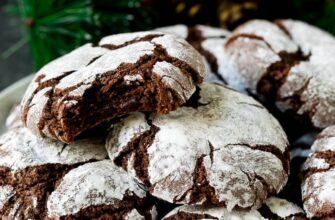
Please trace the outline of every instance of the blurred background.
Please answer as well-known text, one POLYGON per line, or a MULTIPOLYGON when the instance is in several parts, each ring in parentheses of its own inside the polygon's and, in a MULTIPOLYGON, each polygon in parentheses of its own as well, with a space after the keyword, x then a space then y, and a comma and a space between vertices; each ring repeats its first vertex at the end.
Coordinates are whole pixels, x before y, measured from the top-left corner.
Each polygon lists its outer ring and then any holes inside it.
POLYGON ((0 31, 0 90, 26 75, 35 71, 51 60, 62 55, 86 42, 96 41, 103 36, 116 33, 145 30, 149 30, 156 27, 182 23, 190 25, 199 24, 204 24, 231 29, 250 19, 257 18, 272 20, 279 18, 290 18, 303 20, 335 34, 335 0, 198 0, 42 0, 0 0, 0 7, 0 31))

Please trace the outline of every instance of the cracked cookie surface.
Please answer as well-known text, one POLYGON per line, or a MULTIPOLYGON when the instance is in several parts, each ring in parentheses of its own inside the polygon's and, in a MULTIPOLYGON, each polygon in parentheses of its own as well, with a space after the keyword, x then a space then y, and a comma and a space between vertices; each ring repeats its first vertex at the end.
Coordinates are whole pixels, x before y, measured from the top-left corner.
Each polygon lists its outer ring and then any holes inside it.
POLYGON ((116 116, 120 116, 134 111, 147 112, 157 112, 165 114, 185 103, 195 90, 196 85, 202 82, 205 74, 205 68, 202 56, 190 45, 184 40, 175 36, 158 32, 138 32, 114 35, 103 38, 97 45, 87 44, 60 58, 56 59, 39 70, 26 92, 21 104, 22 108, 22 119, 25 125, 36 135, 49 137, 69 144, 82 132, 116 116))
POLYGON ((149 219, 156 219, 155 207, 151 203, 147 201, 146 193, 123 169, 116 166, 109 160, 88 163, 78 167, 68 172, 59 183, 47 200, 48 217, 52 219, 79 219, 83 218, 90 219, 136 219, 140 220, 149 219))
POLYGON ((224 53, 220 53, 224 48, 223 46, 227 38, 230 34, 230 32, 224 29, 203 25, 188 26, 181 24, 176 25, 158 28, 155 30, 161 31, 165 33, 169 33, 181 37, 191 44, 198 51, 205 57, 206 62, 206 72, 207 72, 205 80, 208 82, 215 82, 223 84, 227 83, 226 82, 225 77, 229 77, 229 75, 223 75, 223 73, 226 73, 225 67, 221 63, 222 57, 220 56, 224 53), (221 47, 217 45, 223 45, 221 47))
POLYGON ((220 220, 233 219, 248 220, 252 219, 257 220, 273 219, 280 220, 305 220, 306 218, 304 213, 302 209, 296 205, 286 200, 275 197, 269 197, 260 210, 234 210, 231 212, 224 208, 207 206, 193 205, 186 205, 175 208, 162 219, 167 220, 194 220, 209 219, 220 220), (263 211, 266 210, 266 212, 263 211))
POLYGON ((232 80, 227 80, 228 85, 239 90, 247 91, 265 101, 265 103, 273 103, 280 111, 289 113, 304 119, 313 127, 318 128, 324 128, 335 123, 335 78, 333 71, 335 67, 335 63, 332 58, 335 57, 335 38, 329 34, 315 27, 299 21, 289 20, 279 20, 273 23, 263 20, 253 20, 238 27, 228 38, 224 48, 227 74, 232 74, 232 80))
POLYGON ((304 208, 308 217, 313 218, 331 219, 335 218, 335 126, 330 126, 322 131, 318 136, 311 148, 312 152, 304 165, 303 172, 304 170, 304 179, 302 185, 302 193, 304 208))
POLYGON ((46 213, 45 206, 47 197, 52 191, 55 186, 65 173, 81 164, 96 160, 102 160, 107 157, 107 153, 104 147, 104 138, 96 138, 79 140, 69 145, 50 139, 44 139, 36 137, 27 129, 22 127, 16 127, 8 131, 0 137, 0 205, 1 203, 0 215, 9 219, 43 219, 46 213))
POLYGON ((42 139, 33 135, 29 130, 23 127, 16 127, 0 136, 0 215, 6 219, 108 219, 150 219, 156 215, 153 205, 146 198, 146 192, 139 187, 126 172, 112 164, 111 160, 105 160, 108 156, 104 146, 105 138, 94 138, 78 140, 69 145, 61 142, 46 138, 42 139))
POLYGON ((169 202, 179 204, 200 204, 209 203, 220 206, 226 206, 229 211, 235 207, 246 208, 259 208, 269 195, 279 192, 287 181, 289 160, 287 148, 288 142, 285 134, 279 124, 268 112, 264 107, 253 99, 223 86, 205 83, 194 94, 186 105, 166 115, 155 114, 147 115, 140 113, 131 114, 112 126, 107 142, 107 149, 110 157, 116 165, 121 166, 148 188, 152 195, 169 202))

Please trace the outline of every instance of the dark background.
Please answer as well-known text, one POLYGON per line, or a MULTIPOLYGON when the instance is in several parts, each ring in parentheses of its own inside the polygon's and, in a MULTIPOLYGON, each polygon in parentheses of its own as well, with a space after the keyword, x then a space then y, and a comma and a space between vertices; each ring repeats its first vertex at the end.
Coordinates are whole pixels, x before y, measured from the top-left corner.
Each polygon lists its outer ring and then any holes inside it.
MULTIPOLYGON (((26 75, 33 72, 33 61, 30 54, 29 46, 26 44, 13 55, 5 59, 0 56, 0 91, 7 86, 21 78, 26 75)), ((18 42, 22 36, 20 29, 18 28, 20 25, 20 21, 18 17, 12 16, 4 11, 4 6, 10 1, 6 0, 1 0, 0 3, 0 53, 6 50, 11 46, 18 42)))
POLYGON ((62 55, 87 42, 95 42, 103 36, 116 33, 149 30, 156 27, 182 23, 189 25, 202 24, 217 26, 224 28, 231 29, 250 19, 257 18, 272 20, 279 18, 291 18, 305 21, 335 34, 335 0, 42 0, 0 0, 0 91, 17 80, 37 70, 51 60, 62 55), (17 45, 24 37, 27 42, 8 56, 4 56, 13 45, 17 45), (20 8, 29 9, 23 12, 20 8))

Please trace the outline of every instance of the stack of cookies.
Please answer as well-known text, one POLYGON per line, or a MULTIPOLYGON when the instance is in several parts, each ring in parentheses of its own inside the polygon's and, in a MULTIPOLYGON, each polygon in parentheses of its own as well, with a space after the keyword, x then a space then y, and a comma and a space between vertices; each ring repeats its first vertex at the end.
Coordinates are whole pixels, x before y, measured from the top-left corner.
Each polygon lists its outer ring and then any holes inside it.
POLYGON ((3 219, 216 219, 335 219, 335 126, 335 77, 334 73, 335 40, 331 35, 299 21, 283 20, 273 22, 254 20, 242 25, 232 32, 202 25, 190 27, 183 25, 159 28, 153 31, 121 34, 106 37, 96 44, 87 44, 48 64, 38 71, 27 89, 19 107, 14 108, 7 121, 8 131, 0 137, 0 214, 3 219))

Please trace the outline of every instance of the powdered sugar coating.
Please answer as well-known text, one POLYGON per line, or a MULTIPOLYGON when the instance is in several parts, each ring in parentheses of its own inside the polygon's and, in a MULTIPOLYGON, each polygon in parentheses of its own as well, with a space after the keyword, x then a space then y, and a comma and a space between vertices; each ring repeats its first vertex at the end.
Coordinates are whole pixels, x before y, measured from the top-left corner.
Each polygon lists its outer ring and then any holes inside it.
POLYGON ((12 186, 8 185, 3 185, 5 186, 0 186, 0 211, 8 201, 15 193, 14 188, 12 186))
MULTIPOLYGON (((281 60, 281 59, 278 53, 281 51, 296 51, 297 47, 293 43, 279 28, 267 21, 256 20, 254 21, 250 21, 236 29, 228 39, 225 46, 226 62, 230 62, 230 67, 226 73, 234 75, 235 81, 240 81, 240 85, 235 82, 231 86, 239 90, 249 90, 252 94, 257 94, 257 87, 258 83, 272 64, 281 60), (274 44, 275 49, 271 48, 274 44), (277 36, 278 32, 281 35, 277 36)), ((222 70, 223 74, 224 70, 222 70)))
POLYGON ((16 172, 25 168, 35 166, 47 164, 72 164, 84 162, 91 160, 101 160, 107 158, 107 153, 104 148, 104 140, 101 138, 84 139, 76 141, 69 145, 63 144, 63 143, 46 138, 40 138, 33 135, 30 131, 23 127, 19 127, 8 131, 0 137, 0 166, 10 168, 11 172, 16 172))
POLYGON ((157 28, 154 30, 160 32, 172 34, 176 36, 178 36, 184 39, 186 39, 188 36, 188 27, 185 25, 181 24, 177 24, 177 25, 168 26, 157 28))
MULTIPOLYGON (((235 210, 230 212, 226 209, 222 207, 207 207, 199 205, 184 205, 174 209, 163 218, 163 220, 173 216, 174 215, 175 215, 179 212, 183 212, 189 214, 208 215, 213 218, 220 220, 265 220, 257 210, 243 211, 237 211, 235 210)), ((205 218, 202 219, 205 220, 205 218)))
POLYGON ((166 50, 169 55, 183 61, 187 63, 199 74, 201 78, 205 78, 205 65, 204 67, 202 56, 192 47, 183 39, 174 37, 171 35, 166 34, 166 35, 161 36, 153 39, 152 42, 161 46, 166 50))
POLYGON ((298 110, 297 113, 301 115, 305 114, 309 115, 314 126, 321 128, 327 127, 335 122, 335 77, 333 73, 335 67, 335 63, 332 58, 335 57, 335 38, 329 34, 302 22, 290 20, 285 20, 281 22, 286 28, 292 37, 293 41, 301 48, 304 53, 310 56, 308 61, 302 62, 292 68, 285 82, 279 91, 280 99, 278 105, 283 109, 287 109, 291 108, 290 97, 298 95, 302 104, 298 110), (288 100, 289 101, 282 101, 280 100, 288 100))
POLYGON ((151 31, 145 31, 141 32, 125 33, 124 33, 113 35, 108 36, 101 39, 99 43, 99 45, 108 45, 119 46, 126 43, 133 41, 138 40, 145 37, 149 35, 159 35, 163 34, 161 32, 151 31))
POLYGON ((320 158, 310 157, 304 164, 304 169, 328 169, 330 166, 324 158, 320 158))
POLYGON ((109 159, 97 162, 89 163, 72 170, 66 174, 58 186, 49 197, 47 202, 48 216, 54 218, 74 214, 87 207, 101 205, 114 205, 117 207, 121 202, 125 195, 135 195, 140 198, 145 197, 146 193, 140 188, 138 186, 130 176, 120 168, 116 167, 109 159))
MULTIPOLYGON (((262 216, 262 214, 257 210, 234 210, 230 212, 225 208, 196 205, 184 205, 174 209, 162 219, 167 219, 181 212, 188 214, 206 215, 215 218, 219 220, 259 220, 272 219, 273 216, 269 218, 266 214, 262 216)), ((273 214, 281 219, 285 219, 288 217, 293 217, 300 214, 303 215, 304 213, 302 209, 296 205, 286 200, 275 197, 269 197, 264 205, 267 206, 273 214)))
MULTIPOLYGON (((200 53, 204 53, 199 46, 207 52, 213 55, 219 68, 218 73, 213 73, 218 70, 211 69, 209 62, 214 62, 211 60, 207 61, 204 57, 206 67, 206 76, 205 81, 210 82, 215 82, 221 84, 225 82, 216 75, 219 74, 226 80, 225 76, 229 77, 235 74, 228 74, 229 71, 226 71, 225 67, 222 69, 222 62, 226 61, 224 57, 222 60, 222 51, 218 51, 218 53, 212 52, 217 50, 217 48, 222 48, 217 45, 224 45, 225 39, 227 37, 230 35, 230 32, 224 29, 203 25, 196 25, 193 27, 189 27, 179 24, 181 25, 176 25, 159 28, 155 30, 176 35, 181 37, 187 40, 192 44, 198 49, 200 53), (207 41, 215 43, 213 44, 206 44, 207 41)), ((209 56, 204 54, 203 54, 205 56, 209 56)))
MULTIPOLYGON (((180 66, 177 67, 175 63, 160 69, 167 72, 160 72, 160 75, 167 76, 168 74, 170 79, 165 78, 164 80, 171 82, 166 84, 172 91, 178 94, 185 102, 193 92, 197 83, 201 82, 205 75, 205 69, 202 57, 197 51, 184 40, 171 35, 158 32, 137 32, 132 33, 114 35, 103 38, 96 46, 87 44, 60 58, 48 64, 39 71, 28 88, 21 104, 24 110, 23 115, 25 124, 35 135, 46 136, 66 142, 68 142, 60 135, 68 132, 61 130, 64 123, 66 125, 66 114, 69 108, 79 108, 85 100, 84 95, 91 89, 96 81, 103 85, 108 83, 100 79, 106 75, 110 75, 119 70, 118 68, 124 64, 134 64, 140 61, 144 57, 155 56, 153 52, 162 53, 155 50, 160 46, 166 50, 167 56, 176 61, 182 61, 194 71, 191 79, 190 73, 180 70, 180 66), (54 126, 61 131, 50 131, 50 123, 45 123, 44 117, 51 114, 44 114, 47 110, 49 105, 53 107, 53 119, 58 123, 54 126), (71 102, 71 107, 65 103, 66 102, 71 102), (184 87, 178 85, 186 83, 184 87), (45 127, 40 126, 43 122, 45 127), (180 83, 171 83, 172 81, 180 83)), ((125 75, 124 80, 128 86, 133 85, 134 81, 145 83, 143 79, 144 72, 132 75, 125 75)), ((170 60, 164 62, 174 62, 170 60)))
POLYGON ((276 53, 278 53, 284 51, 291 53, 296 52, 298 49, 297 45, 293 42, 291 40, 289 36, 282 31, 279 27, 275 25, 271 22, 264 20, 252 20, 235 29, 231 37, 234 37, 242 34, 251 35, 257 36, 262 38, 263 40, 269 44, 271 50, 272 50, 276 53))
MULTIPOLYGON (((227 40, 228 39, 216 38, 209 38, 211 39, 207 39, 202 42, 202 47, 206 50, 208 51, 216 57, 218 65, 218 74, 220 74, 226 81, 228 85, 239 91, 245 91, 247 82, 246 83, 246 78, 241 74, 240 76, 240 70, 243 74, 243 71, 238 69, 237 65, 231 60, 234 60, 234 56, 243 56, 243 54, 234 55, 233 52, 231 52, 224 46, 227 40), (228 53, 232 54, 228 56, 228 53), (232 58, 229 57, 231 56, 232 58)), ((260 59, 263 60, 264 56, 260 59)), ((233 51, 237 53, 239 52, 237 51, 233 51)), ((255 76, 257 75, 256 73, 255 76)))
POLYGON ((321 128, 327 127, 335 122, 335 78, 333 72, 335 64, 331 58, 335 56, 335 38, 329 34, 315 27, 299 21, 289 20, 280 20, 277 24, 262 20, 252 20, 238 27, 227 40, 225 51, 228 69, 227 74, 234 74, 227 81, 230 86, 239 90, 243 89, 248 90, 254 94, 258 95, 257 86, 266 73, 274 72, 280 79, 282 76, 273 70, 268 71, 272 64, 283 61, 279 66, 283 66, 286 62, 283 57, 293 56, 300 57, 292 64, 288 64, 287 74, 283 72, 284 79, 278 80, 279 89, 274 90, 277 107, 282 111, 286 111, 293 110, 298 115, 308 116, 314 127, 321 128), (237 80, 230 80, 232 78, 237 80))
MULTIPOLYGON (((115 50, 110 51, 110 52, 103 55, 96 61, 90 65, 82 68, 75 72, 65 77, 57 84, 56 89, 60 89, 63 90, 70 87, 73 87, 79 84, 88 85, 94 81, 98 76, 103 74, 109 71, 113 71, 123 63, 135 63, 142 57, 146 55, 153 55, 154 45, 148 42, 138 42, 122 48, 115 50)), ((77 96, 81 96, 87 90, 82 90, 82 92, 77 94, 77 96)))
POLYGON ((330 126, 320 133, 318 137, 312 146, 312 153, 305 163, 304 165, 304 169, 307 174, 302 184, 302 194, 304 202, 304 208, 306 212, 308 217, 319 217, 319 218, 333 214, 335 211, 335 171, 333 158, 335 151, 335 126, 330 126))
POLYGON ((199 31, 201 32, 202 37, 206 39, 209 38, 224 38, 230 35, 230 32, 227 30, 220 28, 213 27, 204 25, 196 25, 195 28, 199 31))
POLYGON ((271 198, 267 199, 266 204, 269 208, 271 211, 271 212, 284 219, 288 217, 293 216, 300 213, 301 214, 305 213, 304 212, 300 207, 295 204, 288 201, 287 200, 275 197, 269 197, 271 198))
MULTIPOLYGON (((197 108, 183 107, 167 115, 161 115, 155 114, 151 115, 149 124, 143 114, 138 113, 121 120, 121 122, 112 126, 111 134, 107 142, 107 150, 112 160, 120 155, 130 141, 147 131, 149 127, 156 126, 159 130, 155 135, 153 141, 147 148, 147 152, 149 163, 147 169, 150 185, 149 189, 152 195, 170 202, 183 204, 191 202, 191 198, 194 171, 199 158, 203 158, 203 165, 206 170, 209 183, 215 190, 215 196, 220 202, 224 202, 229 210, 237 206, 245 208, 250 207, 259 207, 263 201, 267 198, 269 191, 279 191, 286 182, 287 174, 280 159, 270 151, 276 151, 283 155, 288 145, 285 134, 276 120, 257 102, 251 98, 221 86, 205 83, 201 87, 199 103, 204 103, 197 108), (264 186, 259 178, 266 180, 269 190, 264 186), (269 151, 263 150, 260 146, 274 148, 269 151)), ((134 171, 134 153, 128 159, 128 172, 140 180, 134 171)), ((206 201, 195 201, 200 204, 206 201)))
POLYGON ((17 127, 22 126, 22 123, 20 115, 21 108, 20 105, 14 105, 11 110, 7 118, 6 119, 6 127, 7 129, 11 129, 17 127))
POLYGON ((286 28, 294 42, 296 43, 305 54, 309 54, 314 47, 324 47, 327 45, 334 45, 335 41, 334 37, 330 34, 324 31, 306 23, 301 21, 289 19, 285 19, 287 20, 280 20, 281 24, 286 28))
POLYGON ((29 129, 35 134, 39 136, 43 136, 42 135, 40 131, 39 124, 40 118, 41 118, 43 113, 43 109, 47 106, 48 99, 46 94, 52 90, 52 88, 48 87, 41 90, 36 93, 31 101, 29 110, 27 114, 26 124, 29 129))
POLYGON ((180 99, 186 102, 188 98, 192 95, 195 90, 195 88, 193 85, 191 76, 183 75, 180 69, 169 63, 165 61, 161 61, 163 62, 157 62, 153 67, 153 73, 158 75, 161 79, 163 83, 167 85, 167 87, 172 88, 174 88, 177 94, 179 95, 180 99), (170 76, 172 76, 177 76, 174 78, 170 76))
POLYGON ((325 215, 333 213, 335 208, 335 196, 334 198, 335 190, 335 169, 333 168, 324 172, 316 173, 312 175, 305 180, 302 185, 302 191, 303 199, 307 199, 304 202, 304 210, 306 211, 307 217, 311 218, 313 217, 325 215))

